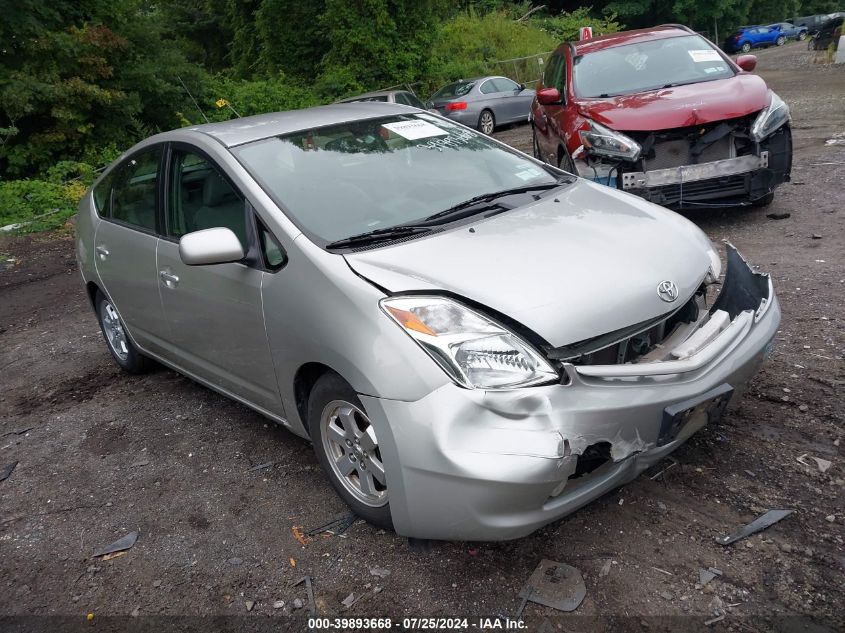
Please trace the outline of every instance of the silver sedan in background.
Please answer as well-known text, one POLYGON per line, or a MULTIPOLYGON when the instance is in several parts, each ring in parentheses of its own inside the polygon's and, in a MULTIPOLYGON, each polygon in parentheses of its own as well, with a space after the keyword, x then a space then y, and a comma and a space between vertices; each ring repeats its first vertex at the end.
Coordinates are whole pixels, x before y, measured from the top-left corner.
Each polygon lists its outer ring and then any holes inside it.
POLYGON ((155 360, 250 407, 311 441, 328 481, 357 515, 408 537, 499 541, 524 536, 628 481, 678 447, 699 428, 717 419, 767 357, 781 316, 769 276, 755 271, 729 246, 726 271, 709 239, 689 220, 637 197, 577 178, 445 118, 401 105, 358 103, 249 117, 158 134, 136 145, 114 163, 84 197, 79 207, 76 252, 83 281, 113 359, 128 373, 144 372, 155 360))
POLYGON ((425 105, 416 95, 409 91, 403 90, 384 90, 380 91, 375 91, 349 97, 340 100, 336 103, 373 102, 393 103, 415 107, 423 110, 427 109, 425 105))
POLYGON ((519 122, 527 122, 535 92, 505 77, 497 76, 491 76, 457 81, 440 88, 429 100, 428 105, 442 115, 491 135, 497 126, 519 122))

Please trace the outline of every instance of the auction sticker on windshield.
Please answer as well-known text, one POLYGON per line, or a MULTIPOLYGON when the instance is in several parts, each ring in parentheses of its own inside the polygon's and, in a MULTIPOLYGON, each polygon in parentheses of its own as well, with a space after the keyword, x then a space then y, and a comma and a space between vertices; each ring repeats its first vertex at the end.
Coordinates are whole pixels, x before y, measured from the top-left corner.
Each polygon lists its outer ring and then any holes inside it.
POLYGON ((693 61, 700 63, 707 62, 715 62, 722 61, 722 59, 717 51, 704 49, 706 50, 687 50, 693 61))
POLYGON ((402 121, 384 124, 383 127, 399 135, 408 140, 416 140, 424 138, 429 138, 437 136, 447 136, 448 132, 428 122, 420 120, 414 120, 410 121, 402 121))

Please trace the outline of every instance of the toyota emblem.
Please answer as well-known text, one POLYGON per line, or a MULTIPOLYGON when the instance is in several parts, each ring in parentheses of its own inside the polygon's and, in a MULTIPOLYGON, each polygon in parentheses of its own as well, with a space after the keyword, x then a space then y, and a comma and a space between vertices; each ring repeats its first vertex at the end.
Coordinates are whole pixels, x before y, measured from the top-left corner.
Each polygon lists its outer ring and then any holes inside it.
POLYGON ((660 283, 657 288, 657 294, 664 302, 673 302, 679 297, 679 291, 675 283, 666 279, 660 283))

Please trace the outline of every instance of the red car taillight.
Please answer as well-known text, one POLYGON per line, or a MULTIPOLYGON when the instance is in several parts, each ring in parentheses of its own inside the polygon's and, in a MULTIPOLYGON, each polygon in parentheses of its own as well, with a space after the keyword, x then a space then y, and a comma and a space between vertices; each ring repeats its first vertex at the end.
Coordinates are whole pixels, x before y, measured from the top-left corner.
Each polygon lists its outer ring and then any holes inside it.
POLYGON ((445 109, 448 111, 452 111, 463 110, 467 109, 468 103, 461 101, 456 102, 451 102, 446 104, 445 109))

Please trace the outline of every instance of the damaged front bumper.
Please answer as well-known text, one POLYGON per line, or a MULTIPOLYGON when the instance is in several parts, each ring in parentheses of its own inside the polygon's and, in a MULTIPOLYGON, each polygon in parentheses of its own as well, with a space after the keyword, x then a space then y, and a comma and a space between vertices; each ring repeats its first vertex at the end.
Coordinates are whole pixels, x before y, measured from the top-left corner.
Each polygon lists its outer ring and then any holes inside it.
POLYGON ((711 417, 720 414, 731 395, 741 392, 768 354, 780 320, 780 310, 768 277, 755 272, 730 248, 728 270, 722 292, 709 312, 728 314, 729 319, 692 348, 677 353, 681 358, 649 363, 598 366, 564 364, 561 384, 507 391, 473 391, 449 383, 414 403, 361 395, 361 399, 374 425, 392 430, 388 439, 378 434, 387 456, 391 514, 397 534, 422 538, 472 540, 502 540, 518 538, 568 514, 630 480, 672 452, 711 417))
MULTIPOLYGON (((784 125, 768 138, 757 144, 744 138, 745 146, 740 145, 744 154, 736 156, 738 143, 734 137, 724 137, 722 145, 729 156, 716 160, 704 160, 656 168, 652 167, 653 161, 641 159, 635 162, 617 161, 589 155, 583 149, 573 156, 578 175, 606 185, 618 188, 660 205, 675 208, 702 206, 742 206, 761 200, 773 192, 776 187, 790 179, 792 160, 792 139, 789 125, 784 125)), ((671 151, 682 151, 676 144, 671 151)))

